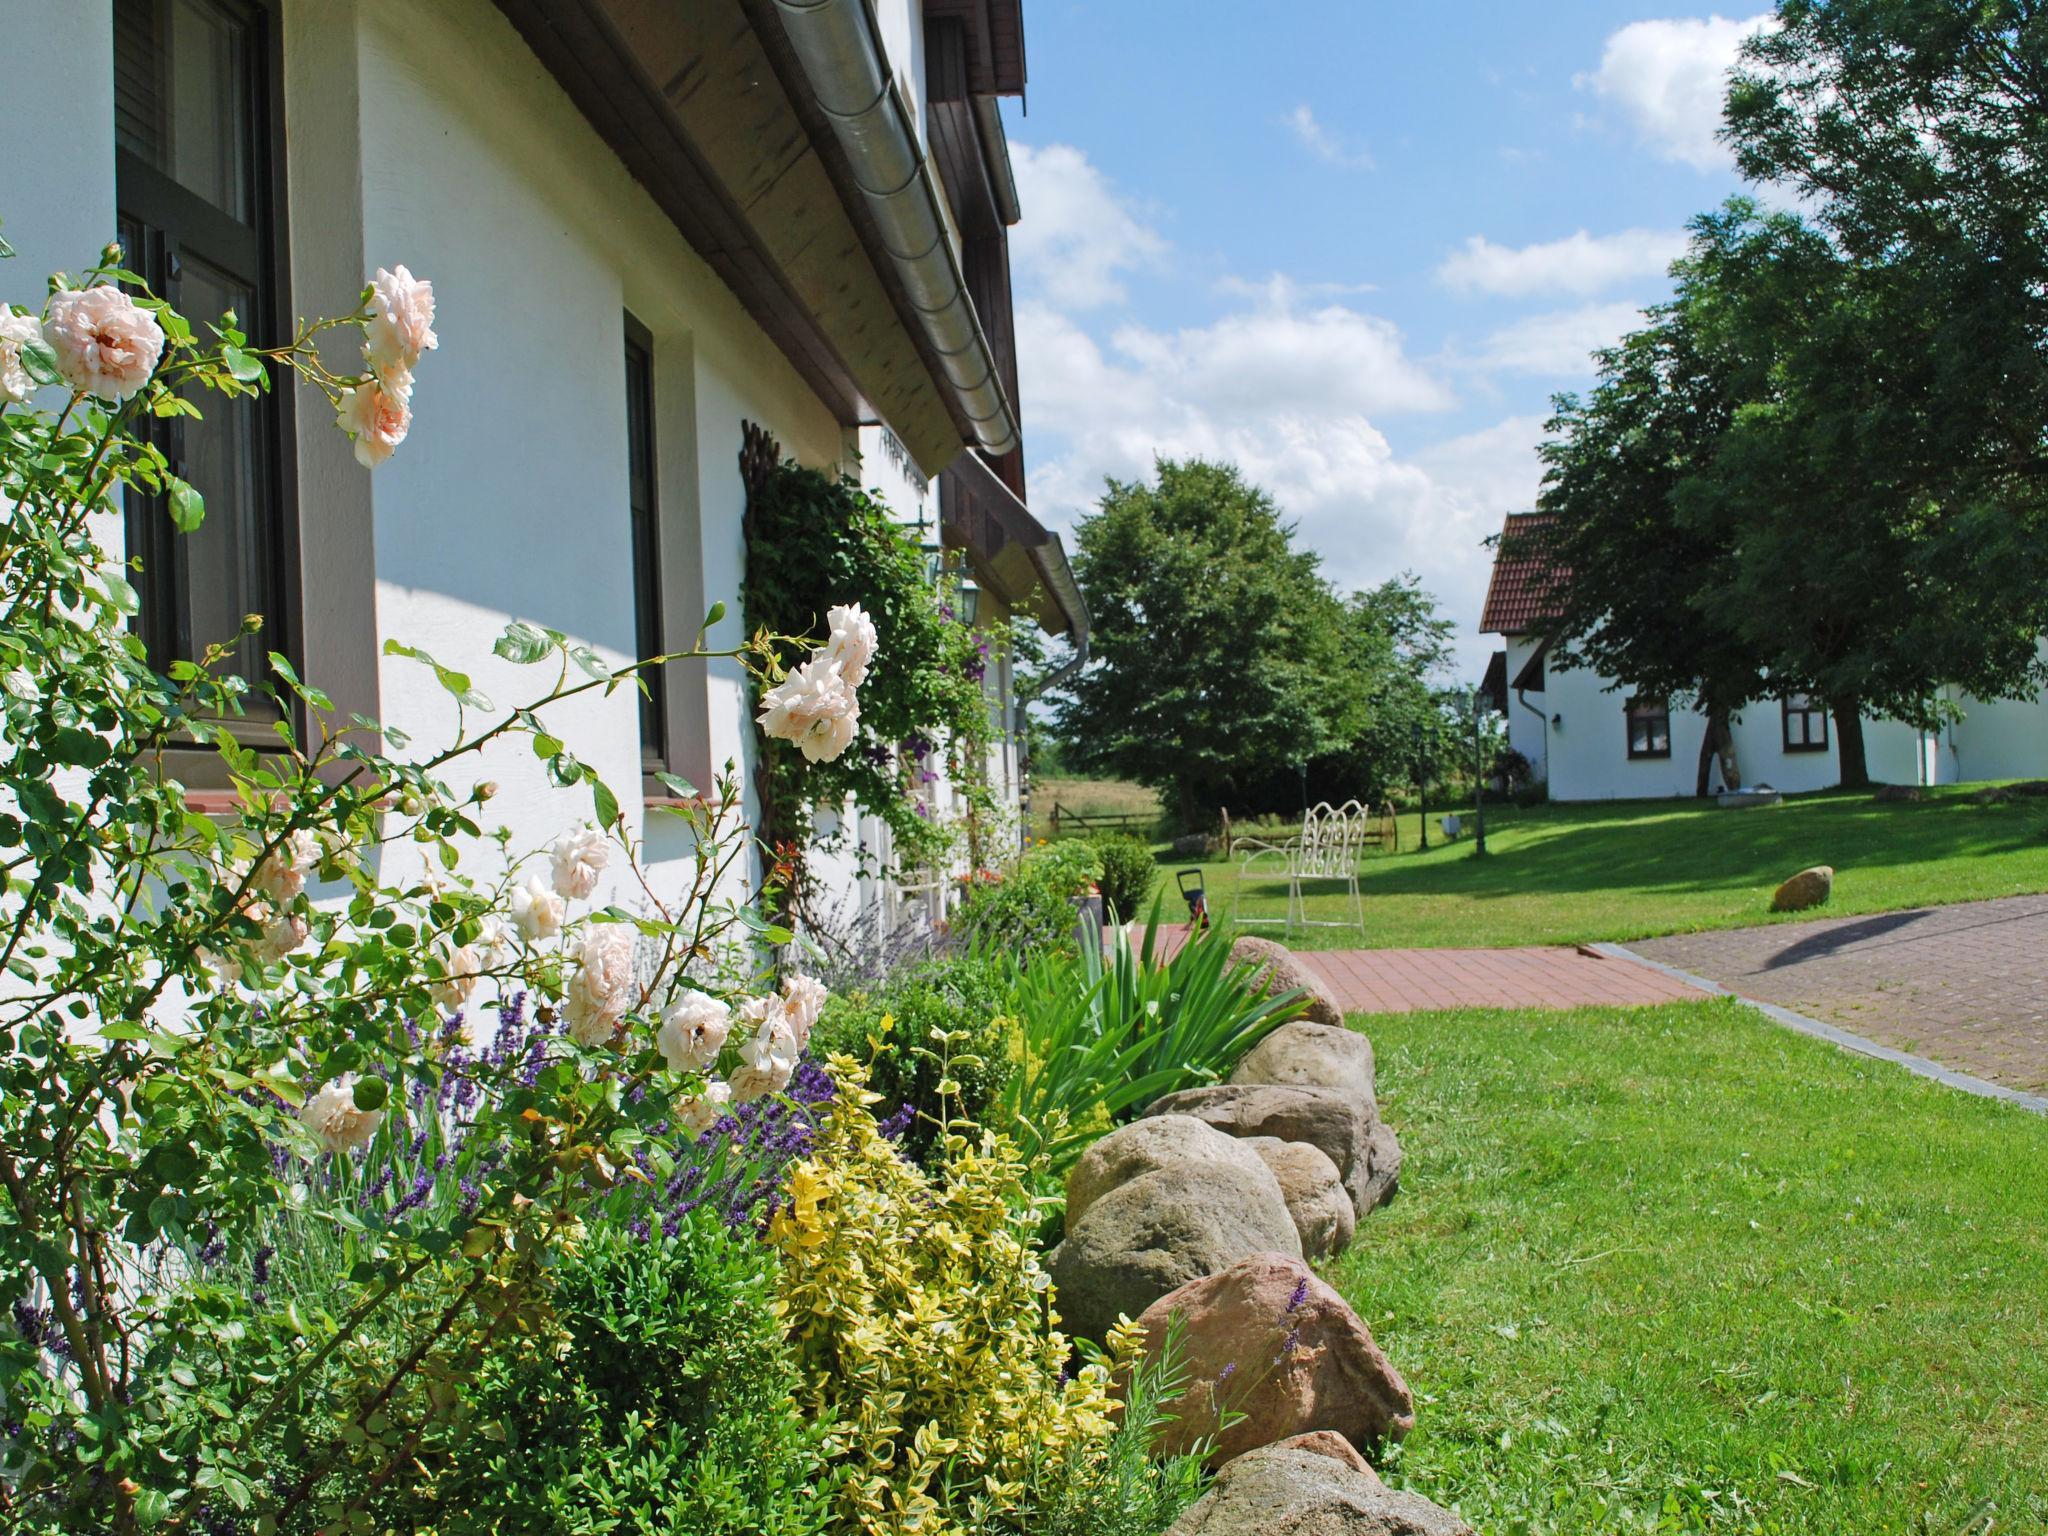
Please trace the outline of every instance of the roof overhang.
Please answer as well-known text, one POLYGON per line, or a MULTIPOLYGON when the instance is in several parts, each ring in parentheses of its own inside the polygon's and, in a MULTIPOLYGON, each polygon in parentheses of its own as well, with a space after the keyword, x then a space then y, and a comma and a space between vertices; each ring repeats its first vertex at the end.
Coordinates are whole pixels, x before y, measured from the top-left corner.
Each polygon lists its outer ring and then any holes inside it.
POLYGON ((1058 535, 1045 528, 977 453, 963 453, 941 476, 942 542, 966 553, 980 583, 1015 611, 1029 612, 1047 634, 1067 633, 1078 652, 1086 653, 1091 619, 1058 535))
POLYGON ((906 282, 902 252, 891 252, 836 134, 766 0, 495 0, 577 107, 836 416, 848 426, 879 419, 889 425, 921 468, 933 474, 990 431, 985 396, 974 415, 978 371, 941 352, 906 282))

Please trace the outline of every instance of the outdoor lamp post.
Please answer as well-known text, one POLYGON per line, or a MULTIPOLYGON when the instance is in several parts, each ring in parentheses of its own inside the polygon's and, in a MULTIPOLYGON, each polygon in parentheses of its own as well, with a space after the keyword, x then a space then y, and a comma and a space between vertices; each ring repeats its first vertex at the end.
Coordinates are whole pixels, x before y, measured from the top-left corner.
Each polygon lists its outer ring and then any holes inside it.
POLYGON ((1424 725, 1419 719, 1412 722, 1411 732, 1418 798, 1420 824, 1420 847, 1423 852, 1428 849, 1426 792, 1427 770, 1424 758, 1424 725))
POLYGON ((1485 850, 1484 802, 1485 784, 1483 772, 1482 693, 1475 687, 1472 692, 1471 703, 1472 726, 1475 757, 1475 857, 1484 856, 1485 850))

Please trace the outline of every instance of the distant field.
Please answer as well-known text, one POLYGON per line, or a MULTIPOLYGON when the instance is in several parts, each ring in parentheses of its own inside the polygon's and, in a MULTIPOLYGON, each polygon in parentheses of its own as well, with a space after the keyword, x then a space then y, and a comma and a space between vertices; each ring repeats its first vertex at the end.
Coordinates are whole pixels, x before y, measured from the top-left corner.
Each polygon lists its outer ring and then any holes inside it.
MULTIPOLYGON (((1057 803, 1065 813, 1078 813, 1081 817, 1104 816, 1141 816, 1155 821, 1161 810, 1155 790, 1123 781, 1047 777, 1036 782, 1031 795, 1033 836, 1049 836, 1052 809, 1057 803)), ((1150 837, 1152 827, 1131 828, 1137 835, 1150 837)))

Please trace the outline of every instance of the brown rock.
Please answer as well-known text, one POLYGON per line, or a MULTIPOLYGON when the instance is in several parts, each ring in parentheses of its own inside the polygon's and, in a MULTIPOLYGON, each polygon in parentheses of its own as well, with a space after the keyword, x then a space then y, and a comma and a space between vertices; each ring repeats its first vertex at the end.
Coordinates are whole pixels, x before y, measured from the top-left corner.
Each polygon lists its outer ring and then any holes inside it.
POLYGON ((1921 803, 1926 798, 1921 789, 1916 786, 1899 784, 1885 784, 1878 787, 1873 796, 1874 802, 1880 804, 1906 804, 1921 803))
POLYGON ((1306 1450, 1267 1446, 1225 1465, 1209 1492, 1186 1511, 1165 1536, 1474 1536, 1471 1528, 1458 1517, 1415 1494, 1386 1488, 1378 1479, 1306 1450))
POLYGON ((1987 805, 2008 803, 2016 798, 2013 789, 2005 786, 1988 786, 1972 793, 1969 798, 1972 804, 1987 805))
MULTIPOLYGON (((1357 1215, 1335 1164, 1321 1151, 1309 1143, 1284 1141, 1273 1137, 1254 1137, 1230 1143, 1253 1151, 1274 1174, 1300 1238, 1304 1257, 1315 1259, 1339 1252, 1348 1245, 1355 1232, 1357 1215)), ((1186 1117, 1160 1117, 1161 1122, 1186 1117)), ((1137 1126, 1155 1122, 1140 1120, 1137 1126)))
POLYGON ((1269 1450, 1300 1450, 1332 1459, 1379 1484, 1377 1473, 1359 1452, 1343 1435, 1331 1430, 1316 1430, 1297 1435, 1275 1443, 1269 1450))
POLYGON ((1352 1308, 1298 1258, 1279 1252, 1261 1252, 1240 1260, 1220 1272, 1191 1281, 1154 1301, 1140 1317, 1149 1348, 1163 1345, 1173 1315, 1181 1316, 1180 1358, 1190 1384, 1173 1410, 1179 1418, 1166 1432, 1165 1445, 1181 1451, 1213 1435, 1215 1460, 1225 1460, 1274 1441, 1318 1429, 1334 1430, 1359 1447, 1403 1436, 1414 1426, 1413 1401, 1408 1388, 1352 1308), (1221 1408, 1243 1415, 1217 1434, 1221 1408))
POLYGON ((1072 1232, 1094 1203, 1111 1190, 1145 1174, 1174 1166, 1233 1167, 1257 1173, 1258 1155, 1255 1150, 1204 1121, 1187 1116, 1169 1114, 1142 1119, 1121 1127, 1093 1143, 1081 1156, 1067 1178, 1065 1228, 1072 1232))
POLYGON ((1232 965, 1249 964, 1259 967, 1263 974, 1262 994, 1298 992, 1305 994, 1303 1016, 1318 1023, 1341 1027, 1344 1020, 1343 1012, 1326 983, 1303 963, 1295 953, 1276 941, 1254 936, 1241 936, 1232 942, 1229 959, 1232 965))
POLYGON ((1834 871, 1831 866, 1821 865, 1803 870, 1783 883, 1774 894, 1770 909, 1775 912, 1800 911, 1824 904, 1831 896, 1834 871))
POLYGON ((1232 1083, 1288 1085, 1330 1088, 1351 1096, 1366 1110, 1376 1113, 1374 1054, 1368 1037, 1347 1027, 1300 1019, 1278 1027, 1243 1057, 1231 1077, 1232 1083))

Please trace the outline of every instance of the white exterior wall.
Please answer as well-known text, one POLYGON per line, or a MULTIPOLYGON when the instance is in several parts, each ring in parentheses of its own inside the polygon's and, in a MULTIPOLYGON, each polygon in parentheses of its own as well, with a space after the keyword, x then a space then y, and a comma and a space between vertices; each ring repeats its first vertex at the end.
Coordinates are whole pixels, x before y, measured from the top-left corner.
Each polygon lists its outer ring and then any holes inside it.
MULTIPOLYGON (((1693 795, 1706 720, 1695 710, 1673 709, 1669 758, 1632 760, 1627 756, 1626 689, 1613 689, 1609 679, 1585 669, 1562 670, 1546 664, 1545 691, 1508 695, 1508 739, 1548 780, 1550 797, 1562 801, 1683 797, 1693 795)), ((1905 784, 1940 784, 2048 776, 2048 694, 2025 700, 1978 701, 1950 691, 1964 717, 1932 734, 1893 719, 1864 718, 1866 760, 1873 780, 1905 784)), ((1775 701, 1760 701, 1735 714, 1732 724, 1743 785, 1803 794, 1839 783, 1839 755, 1832 722, 1826 751, 1786 752, 1780 707, 1775 701)), ((1529 637, 1508 637, 1506 645, 1510 684, 1538 646, 1529 637)), ((1709 787, 1720 788, 1720 775, 1713 770, 1709 787)))

